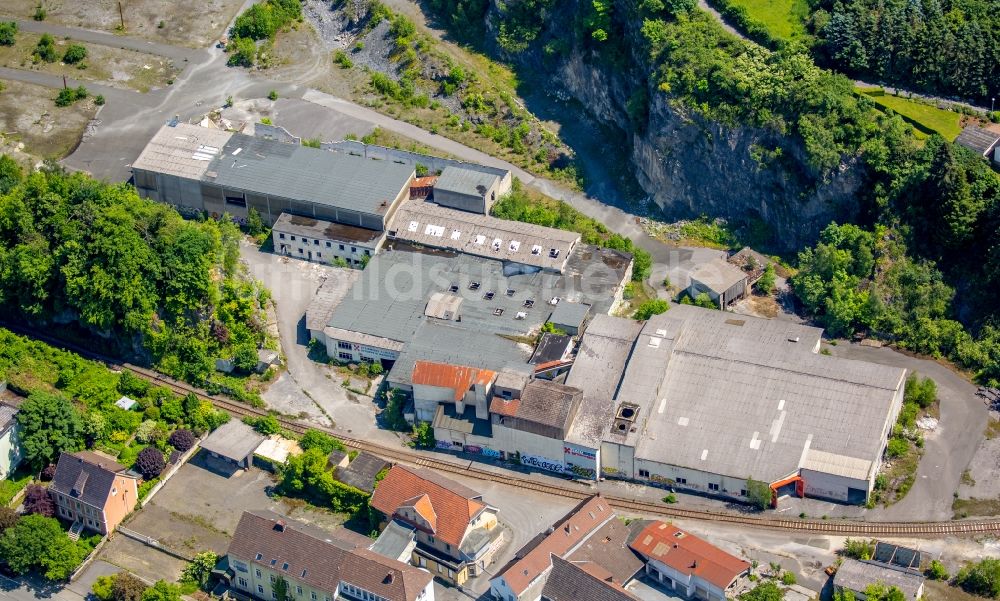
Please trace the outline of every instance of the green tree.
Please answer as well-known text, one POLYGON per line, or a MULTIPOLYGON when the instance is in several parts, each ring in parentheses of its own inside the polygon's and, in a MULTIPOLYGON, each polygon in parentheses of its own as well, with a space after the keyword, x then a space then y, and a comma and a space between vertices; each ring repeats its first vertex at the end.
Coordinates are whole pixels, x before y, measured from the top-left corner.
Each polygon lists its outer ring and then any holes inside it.
POLYGON ((767 580, 759 584, 754 588, 742 594, 738 597, 740 601, 782 601, 785 592, 772 580, 767 580))
POLYGON ((765 295, 769 295, 773 293, 775 288, 776 274, 773 265, 769 263, 758 280, 756 284, 758 291, 765 295))
POLYGON ((281 429, 280 423, 274 415, 268 415, 256 418, 250 417, 244 418, 244 421, 250 425, 259 433, 268 436, 279 433, 281 429))
POLYGON ((869 560, 873 556, 875 548, 875 542, 872 540, 847 538, 844 545, 843 554, 848 557, 859 560, 869 560))
POLYGON ((244 372, 250 372, 254 370, 259 362, 256 345, 252 343, 245 343, 236 347, 234 352, 233 361, 236 368, 244 372))
POLYGON ((925 571, 925 575, 932 580, 947 581, 949 578, 949 574, 947 569, 940 560, 935 559, 930 562, 928 567, 925 571))
POLYGON ((70 44, 67 48, 63 55, 63 62, 67 64, 77 64, 87 58, 88 54, 87 48, 79 44, 70 44))
POLYGON ((638 306, 632 317, 638 321, 644 321, 650 319, 652 316, 664 313, 669 309, 669 302, 662 299, 649 299, 638 306))
POLYGON ((100 601, 113 601, 113 588, 115 577, 114 575, 107 575, 103 576, 99 576, 92 585, 91 591, 96 598, 100 601))
POLYGON ((5 195, 21 182, 24 176, 23 171, 19 164, 12 158, 5 154, 0 156, 0 195, 5 195))
POLYGON ((746 483, 747 499, 751 505, 760 510, 764 510, 771 506, 773 493, 768 483, 762 481, 758 481, 750 477, 746 483))
POLYGON ((219 556, 214 551, 205 551, 195 555, 193 559, 184 569, 182 577, 186 580, 192 581, 198 583, 202 588, 206 585, 212 572, 219 560, 219 556))
POLYGON ((146 589, 143 593, 140 601, 180 601, 181 597, 181 590, 179 586, 171 584, 163 580, 158 580, 154 585, 146 589))
POLYGON ((73 452, 82 449, 84 432, 83 421, 79 413, 67 399, 57 394, 41 392, 34 392, 22 405, 16 417, 21 428, 21 445, 25 454, 25 458, 34 469, 39 470, 55 461, 61 452, 73 452))
POLYGON ((962 568, 956 576, 956 582, 965 590, 970 593, 991 598, 1000 598, 1000 559, 994 558, 984 558, 978 562, 962 568))
POLYGON ((251 206, 248 211, 247 224, 247 229, 250 235, 254 236, 258 236, 268 231, 259 212, 251 206))
POLYGON ((6 22, 0 22, 0 45, 5 46, 13 46, 16 40, 16 35, 18 31, 18 26, 16 22, 12 21, 8 21, 6 22))
POLYGON ((346 448, 342 442, 336 438, 318 430, 312 429, 308 429, 299 442, 300 447, 304 450, 317 449, 327 455, 335 450, 346 451, 346 448))
POLYGON ((413 427, 413 441, 416 447, 428 449, 435 447, 435 439, 433 427, 427 422, 420 422, 413 427))
POLYGON ((279 576, 272 586, 272 592, 276 601, 291 601, 291 597, 289 591, 289 585, 285 577, 279 576))
POLYGON ((113 601, 140 601, 147 587, 140 579, 130 572, 126 571, 122 571, 114 575, 111 590, 113 601))
POLYGON ((930 378, 921 378, 914 372, 909 374, 906 381, 904 396, 904 403, 914 403, 924 410, 937 400, 937 389, 936 382, 930 378))
POLYGON ((65 580, 81 562, 86 553, 71 540, 56 519, 33 514, 23 517, 16 525, 4 532, 0 540, 0 554, 15 573, 22 574, 35 570, 49 580, 65 580))

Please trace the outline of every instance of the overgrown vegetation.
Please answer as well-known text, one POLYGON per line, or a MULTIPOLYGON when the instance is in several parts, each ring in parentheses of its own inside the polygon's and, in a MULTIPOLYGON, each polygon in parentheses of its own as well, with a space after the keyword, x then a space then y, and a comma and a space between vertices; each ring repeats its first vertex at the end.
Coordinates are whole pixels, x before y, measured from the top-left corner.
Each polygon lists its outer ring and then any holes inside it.
POLYGON ((82 175, 47 169, 26 175, 11 167, 0 192, 0 306, 7 317, 32 323, 50 322, 56 315, 72 324, 62 329, 64 335, 79 335, 85 344, 120 341, 120 345, 106 350, 134 355, 136 347, 142 351, 133 359, 150 362, 165 374, 216 390, 226 389, 251 402, 254 395, 243 390, 244 382, 215 375, 215 359, 253 355, 267 340, 262 312, 270 297, 268 291, 250 277, 238 259, 239 228, 229 220, 186 221, 170 206, 139 198, 132 186, 107 184, 82 175))
POLYGON ((267 56, 277 33, 294 21, 302 21, 301 0, 265 0, 253 4, 245 11, 237 17, 230 31, 231 38, 225 49, 231 54, 227 64, 233 66, 252 67, 258 60, 267 56), (258 41, 267 41, 264 45, 258 48, 258 41))
POLYGON ((584 243, 631 253, 634 260, 632 279, 638 283, 648 278, 652 265, 651 256, 644 250, 635 246, 631 240, 609 230, 606 226, 594 219, 583 214, 564 202, 555 200, 527 190, 519 180, 515 179, 510 193, 500 198, 492 207, 491 214, 499 218, 531 223, 580 233, 584 243))

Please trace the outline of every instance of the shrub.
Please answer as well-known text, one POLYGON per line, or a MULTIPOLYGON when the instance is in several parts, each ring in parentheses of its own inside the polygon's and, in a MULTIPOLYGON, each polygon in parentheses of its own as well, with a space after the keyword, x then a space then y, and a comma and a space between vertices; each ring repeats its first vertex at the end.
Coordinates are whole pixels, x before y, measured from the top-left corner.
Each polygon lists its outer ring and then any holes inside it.
POLYGON ((415 445, 420 448, 433 448, 435 445, 435 438, 433 428, 429 422, 422 422, 414 426, 413 431, 413 441, 415 445))
POLYGON ((165 467, 165 461, 163 453, 154 447, 146 447, 139 453, 134 466, 142 475, 144 480, 151 480, 159 476, 165 467))
POLYGON ((789 571, 785 571, 781 576, 781 580, 782 584, 790 586, 796 584, 797 579, 794 573, 789 571))
POLYGON ((46 517, 53 517, 55 514, 55 506, 49 495, 46 487, 36 484, 32 484, 27 487, 23 503, 25 514, 32 515, 40 515, 46 517))
POLYGON ((347 54, 347 53, 341 50, 339 50, 334 53, 334 57, 333 59, 336 64, 345 69, 349 69, 353 67, 353 62, 347 54))
POLYGON ((35 13, 33 15, 33 19, 37 21, 43 21, 46 19, 47 13, 45 9, 40 5, 36 9, 35 13))
POLYGON ((272 89, 268 94, 268 98, 272 101, 276 101, 279 97, 277 91, 272 89))
POLYGON ((886 453, 889 458, 896 458, 904 456, 909 450, 909 442, 904 438, 894 436, 889 441, 886 453))
POLYGON ((195 444, 196 440, 192 432, 186 429, 176 429, 170 436, 168 440, 169 444, 179 451, 184 452, 192 448, 195 444))
POLYGON ((102 95, 99 95, 95 96, 94 101, 95 105, 99 106, 103 106, 104 105, 106 101, 104 96, 102 95))
MULTIPOLYGON (((235 37, 227 44, 226 51, 232 53, 226 63, 231 66, 252 67, 255 63, 257 48, 255 42, 249 38, 235 37)), ((227 104, 231 106, 231 102, 227 104)))
POLYGON ((34 53, 38 60, 41 60, 47 62, 54 62, 58 59, 54 39, 50 34, 43 34, 36 46, 34 53))
POLYGON ((14 526, 20 518, 20 516, 15 510, 8 507, 0 507, 0 535, 9 528, 14 526))
POLYGON ((80 62, 87 58, 88 54, 87 48, 79 44, 71 44, 66 50, 63 56, 63 62, 69 64, 75 64, 80 62))
POLYGON ((957 583, 965 590, 970 593, 986 597, 995 598, 1000 597, 1000 559, 992 558, 985 558, 976 563, 962 569, 956 577, 957 583))
POLYGON ((305 451, 315 448, 320 450, 326 455, 335 450, 346 451, 346 447, 339 439, 318 430, 310 429, 302 436, 299 442, 300 447, 305 451))
POLYGON ((926 576, 932 580, 938 580, 945 581, 949 579, 949 574, 946 568, 940 561, 935 559, 930 564, 925 572, 926 576))
POLYGON ((869 560, 873 555, 875 546, 873 540, 857 539, 847 538, 844 545, 843 554, 848 557, 859 560, 869 560))
POLYGON ((677 503, 677 499, 676 494, 672 493, 668 493, 667 495, 663 497, 662 501, 665 503, 669 504, 673 504, 677 503))
POLYGON ((18 28, 17 23, 13 21, 7 22, 0 22, 0 45, 7 46, 11 46, 15 44, 18 28))
POLYGON ((218 561, 219 557, 215 552, 209 551, 205 551, 195 555, 191 563, 183 569, 183 579, 197 582, 201 587, 206 584, 211 573, 218 561))
POLYGON ((649 319, 654 315, 665 313, 669 308, 669 302, 662 299, 650 299, 639 305, 634 314, 633 318, 638 321, 644 321, 649 319))
POLYGON ((937 387, 935 381, 929 378, 921 378, 915 373, 911 373, 907 378, 905 387, 904 402, 918 405, 921 408, 925 409, 937 400, 937 387))
POLYGON ((268 415, 260 417, 246 417, 243 421, 255 429, 259 433, 266 436, 274 435, 279 433, 281 429, 280 423, 274 415, 268 415))
POLYGON ((61 107, 69 106, 79 100, 84 99, 88 96, 88 91, 84 86, 80 86, 77 88, 67 88, 60 90, 55 101, 56 106, 61 107))

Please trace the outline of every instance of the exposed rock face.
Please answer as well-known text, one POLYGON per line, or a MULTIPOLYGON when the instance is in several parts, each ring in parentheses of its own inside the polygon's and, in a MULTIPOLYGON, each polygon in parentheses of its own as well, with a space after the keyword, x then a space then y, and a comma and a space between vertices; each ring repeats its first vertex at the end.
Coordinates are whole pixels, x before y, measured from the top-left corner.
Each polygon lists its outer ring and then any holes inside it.
MULTIPOLYGON (((638 89, 649 88, 648 75, 653 69, 638 56, 626 73, 611 68, 579 48, 563 56, 554 69, 537 51, 503 55, 505 59, 538 73, 551 73, 552 89, 562 88, 580 103, 593 119, 620 130, 626 139, 627 160, 638 183, 668 217, 682 218, 706 215, 743 223, 760 220, 772 229, 775 245, 791 250, 813 242, 821 229, 834 220, 841 222, 855 219, 859 210, 857 193, 863 183, 863 170, 856 159, 846 160, 835 172, 819 182, 811 173, 803 147, 797 140, 770 130, 740 126, 731 127, 706 119, 655 89, 649 91, 649 110, 644 122, 636 125, 629 116, 627 105, 638 89)), ((486 17, 488 34, 495 35, 498 10, 495 3, 486 17)))

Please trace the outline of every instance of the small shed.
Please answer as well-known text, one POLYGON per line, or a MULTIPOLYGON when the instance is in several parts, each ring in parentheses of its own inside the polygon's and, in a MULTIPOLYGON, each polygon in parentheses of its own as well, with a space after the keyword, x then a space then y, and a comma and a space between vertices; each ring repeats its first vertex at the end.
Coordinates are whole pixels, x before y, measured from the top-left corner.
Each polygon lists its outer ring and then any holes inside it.
POLYGON ((487 215, 500 193, 501 179, 499 175, 465 167, 447 166, 442 172, 433 187, 433 200, 439 205, 456 209, 487 215))
POLYGON ((717 304, 719 308, 723 309, 733 302, 746 296, 749 289, 746 273, 722 258, 716 258, 695 268, 691 275, 691 282, 688 292, 693 299, 702 293, 706 293, 717 304))
POLYGON ((122 396, 117 402, 116 400, 115 406, 121 409, 126 410, 131 410, 137 405, 136 401, 127 396, 122 396))
POLYGON ((390 467, 389 462, 377 456, 367 452, 362 452, 346 467, 337 469, 335 473, 338 480, 350 486, 369 493, 374 492, 377 476, 382 470, 390 467))
POLYGON ((589 304, 573 302, 562 300, 557 304, 548 321, 550 322, 557 328, 564 331, 571 336, 576 336, 581 330, 591 308, 589 304))
POLYGON ((836 590, 848 590, 853 592, 856 599, 862 601, 866 599, 865 590, 872 584, 881 583, 889 587, 895 587, 902 591, 906 599, 912 601, 923 597, 924 576, 920 572, 884 563, 872 561, 860 561, 852 559, 846 559, 836 572, 833 583, 836 590))
POLYGON ((374 552, 388 558, 405 563, 409 563, 412 552, 416 545, 416 536, 414 528, 397 520, 391 520, 370 548, 374 552))
POLYGON ((276 434, 268 437, 254 450, 254 458, 258 460, 259 466, 268 469, 274 469, 275 466, 282 465, 287 461, 289 457, 301 454, 302 450, 297 441, 285 438, 276 434))
POLYGON ((269 349, 258 349, 257 353, 258 359, 258 363, 254 370, 258 373, 263 373, 270 367, 279 364, 279 354, 277 351, 269 349))
POLYGON ((264 442, 265 437, 259 434, 252 428, 241 421, 233 419, 222 425, 208 436, 200 445, 203 449, 213 457, 245 469, 251 467, 254 451, 264 442))
POLYGON ((349 462, 349 456, 347 452, 335 449, 336 450, 331 451, 328 457, 327 469, 337 470, 335 469, 346 467, 349 462))

